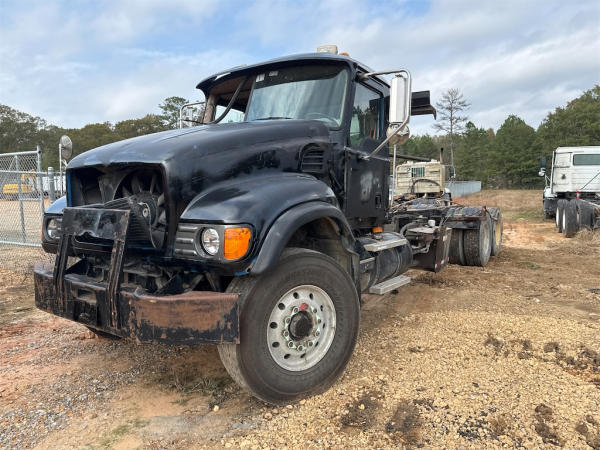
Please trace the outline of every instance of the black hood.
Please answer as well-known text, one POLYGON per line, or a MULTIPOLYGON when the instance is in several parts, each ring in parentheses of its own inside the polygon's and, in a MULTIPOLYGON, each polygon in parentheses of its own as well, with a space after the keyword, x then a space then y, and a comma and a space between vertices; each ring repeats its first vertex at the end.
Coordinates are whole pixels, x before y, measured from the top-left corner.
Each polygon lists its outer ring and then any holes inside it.
MULTIPOLYGON (((98 186, 98 181, 92 180, 100 175, 118 171, 122 173, 151 166, 160 170, 164 178, 163 183, 173 224, 192 199, 209 188, 226 185, 247 178, 264 177, 283 172, 301 172, 301 153, 316 146, 324 150, 331 148, 328 129, 320 120, 282 120, 260 121, 205 125, 192 128, 168 131, 134 138, 102 146, 79 155, 70 162, 67 169, 68 186, 72 187, 68 206, 80 206, 87 203, 76 191, 82 191, 81 185, 98 186)), ((112 200, 105 195, 103 201, 112 200)))
POLYGON ((270 120, 260 121, 204 125, 192 128, 172 130, 137 137, 105 145, 78 155, 68 165, 68 169, 75 169, 83 167, 105 167, 127 165, 138 163, 168 165, 178 161, 184 161, 186 166, 203 157, 233 150, 240 152, 238 156, 242 158, 249 147, 273 148, 279 144, 284 144, 296 138, 321 141, 329 139, 328 129, 322 122, 313 120, 270 120))

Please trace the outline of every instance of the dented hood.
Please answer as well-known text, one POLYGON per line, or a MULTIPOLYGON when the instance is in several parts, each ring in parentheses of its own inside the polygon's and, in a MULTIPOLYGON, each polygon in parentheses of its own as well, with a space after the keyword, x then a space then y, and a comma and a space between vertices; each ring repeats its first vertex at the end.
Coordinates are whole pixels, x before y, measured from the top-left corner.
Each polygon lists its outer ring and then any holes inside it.
POLYGON ((83 167, 107 167, 117 165, 128 165, 137 163, 170 165, 177 161, 185 161, 187 166, 199 158, 228 151, 238 151, 241 158, 249 147, 261 147, 272 149, 281 143, 300 138, 328 140, 329 136, 327 127, 321 122, 313 120, 267 120, 261 121, 204 125, 192 128, 172 130, 133 138, 105 145, 76 156, 68 165, 67 169, 75 169, 83 167))

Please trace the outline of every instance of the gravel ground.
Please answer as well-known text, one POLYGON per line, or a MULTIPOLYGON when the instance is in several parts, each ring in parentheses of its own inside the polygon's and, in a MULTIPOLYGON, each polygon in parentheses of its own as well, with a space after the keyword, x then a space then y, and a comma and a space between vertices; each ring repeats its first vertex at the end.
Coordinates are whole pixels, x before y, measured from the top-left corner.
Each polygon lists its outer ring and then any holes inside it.
POLYGON ((190 447, 221 448, 425 447, 429 448, 538 447, 600 448, 600 234, 585 233, 572 241, 561 238, 550 223, 540 221, 535 214, 539 193, 514 193, 520 200, 519 209, 507 209, 504 252, 485 268, 451 266, 440 274, 412 272, 413 283, 394 294, 366 297, 358 346, 345 374, 327 393, 276 409, 254 399, 233 384, 220 363, 215 347, 170 347, 100 339, 81 326, 34 310, 31 280, 11 271, 0 271, 0 448, 186 448, 190 447))

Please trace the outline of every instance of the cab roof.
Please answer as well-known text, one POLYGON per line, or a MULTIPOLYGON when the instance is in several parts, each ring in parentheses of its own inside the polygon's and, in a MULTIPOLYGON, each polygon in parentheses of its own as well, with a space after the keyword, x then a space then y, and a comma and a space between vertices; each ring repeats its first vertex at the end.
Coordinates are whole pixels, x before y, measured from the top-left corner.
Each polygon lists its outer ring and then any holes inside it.
POLYGON ((586 153, 600 153, 600 146, 579 146, 577 147, 559 147, 554 151, 559 154, 564 153, 581 152, 586 153))
MULTIPOLYGON (((255 64, 238 66, 212 75, 201 81, 195 88, 202 90, 206 96, 213 85, 224 80, 258 72, 262 70, 270 70, 281 67, 293 65, 296 63, 315 63, 319 64, 336 63, 341 63, 346 64, 358 71, 366 73, 374 71, 369 67, 345 55, 326 53, 307 53, 281 57, 255 64)), ((377 78, 378 81, 389 87, 388 83, 383 79, 377 78)))

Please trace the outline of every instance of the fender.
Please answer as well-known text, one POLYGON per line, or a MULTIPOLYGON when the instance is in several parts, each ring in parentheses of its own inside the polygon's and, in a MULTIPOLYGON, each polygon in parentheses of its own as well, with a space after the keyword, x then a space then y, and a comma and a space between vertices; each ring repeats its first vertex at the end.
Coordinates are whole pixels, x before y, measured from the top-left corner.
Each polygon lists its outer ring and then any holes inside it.
POLYGON ((52 203, 50 205, 44 212, 45 214, 54 215, 60 215, 64 212, 63 211, 67 206, 67 201, 66 196, 62 196, 56 200, 52 203))
POLYGON ((320 201, 311 201, 296 206, 288 210, 277 219, 270 228, 264 240, 257 258, 250 266, 247 271, 252 275, 259 275, 267 271, 276 265, 285 246, 296 230, 303 225, 320 218, 328 218, 333 220, 339 228, 342 244, 352 258, 353 273, 350 274, 358 287, 358 275, 359 256, 354 249, 355 241, 351 228, 342 212, 334 205, 320 201))
POLYGON ((254 239, 255 244, 262 242, 271 224, 283 213, 296 205, 312 201, 318 201, 331 205, 337 205, 337 200, 331 188, 323 182, 311 175, 299 173, 279 173, 260 176, 254 176, 232 182, 219 183, 201 193, 193 199, 181 215, 180 221, 184 222, 189 221, 209 223, 236 224, 251 224, 254 229, 254 239))

